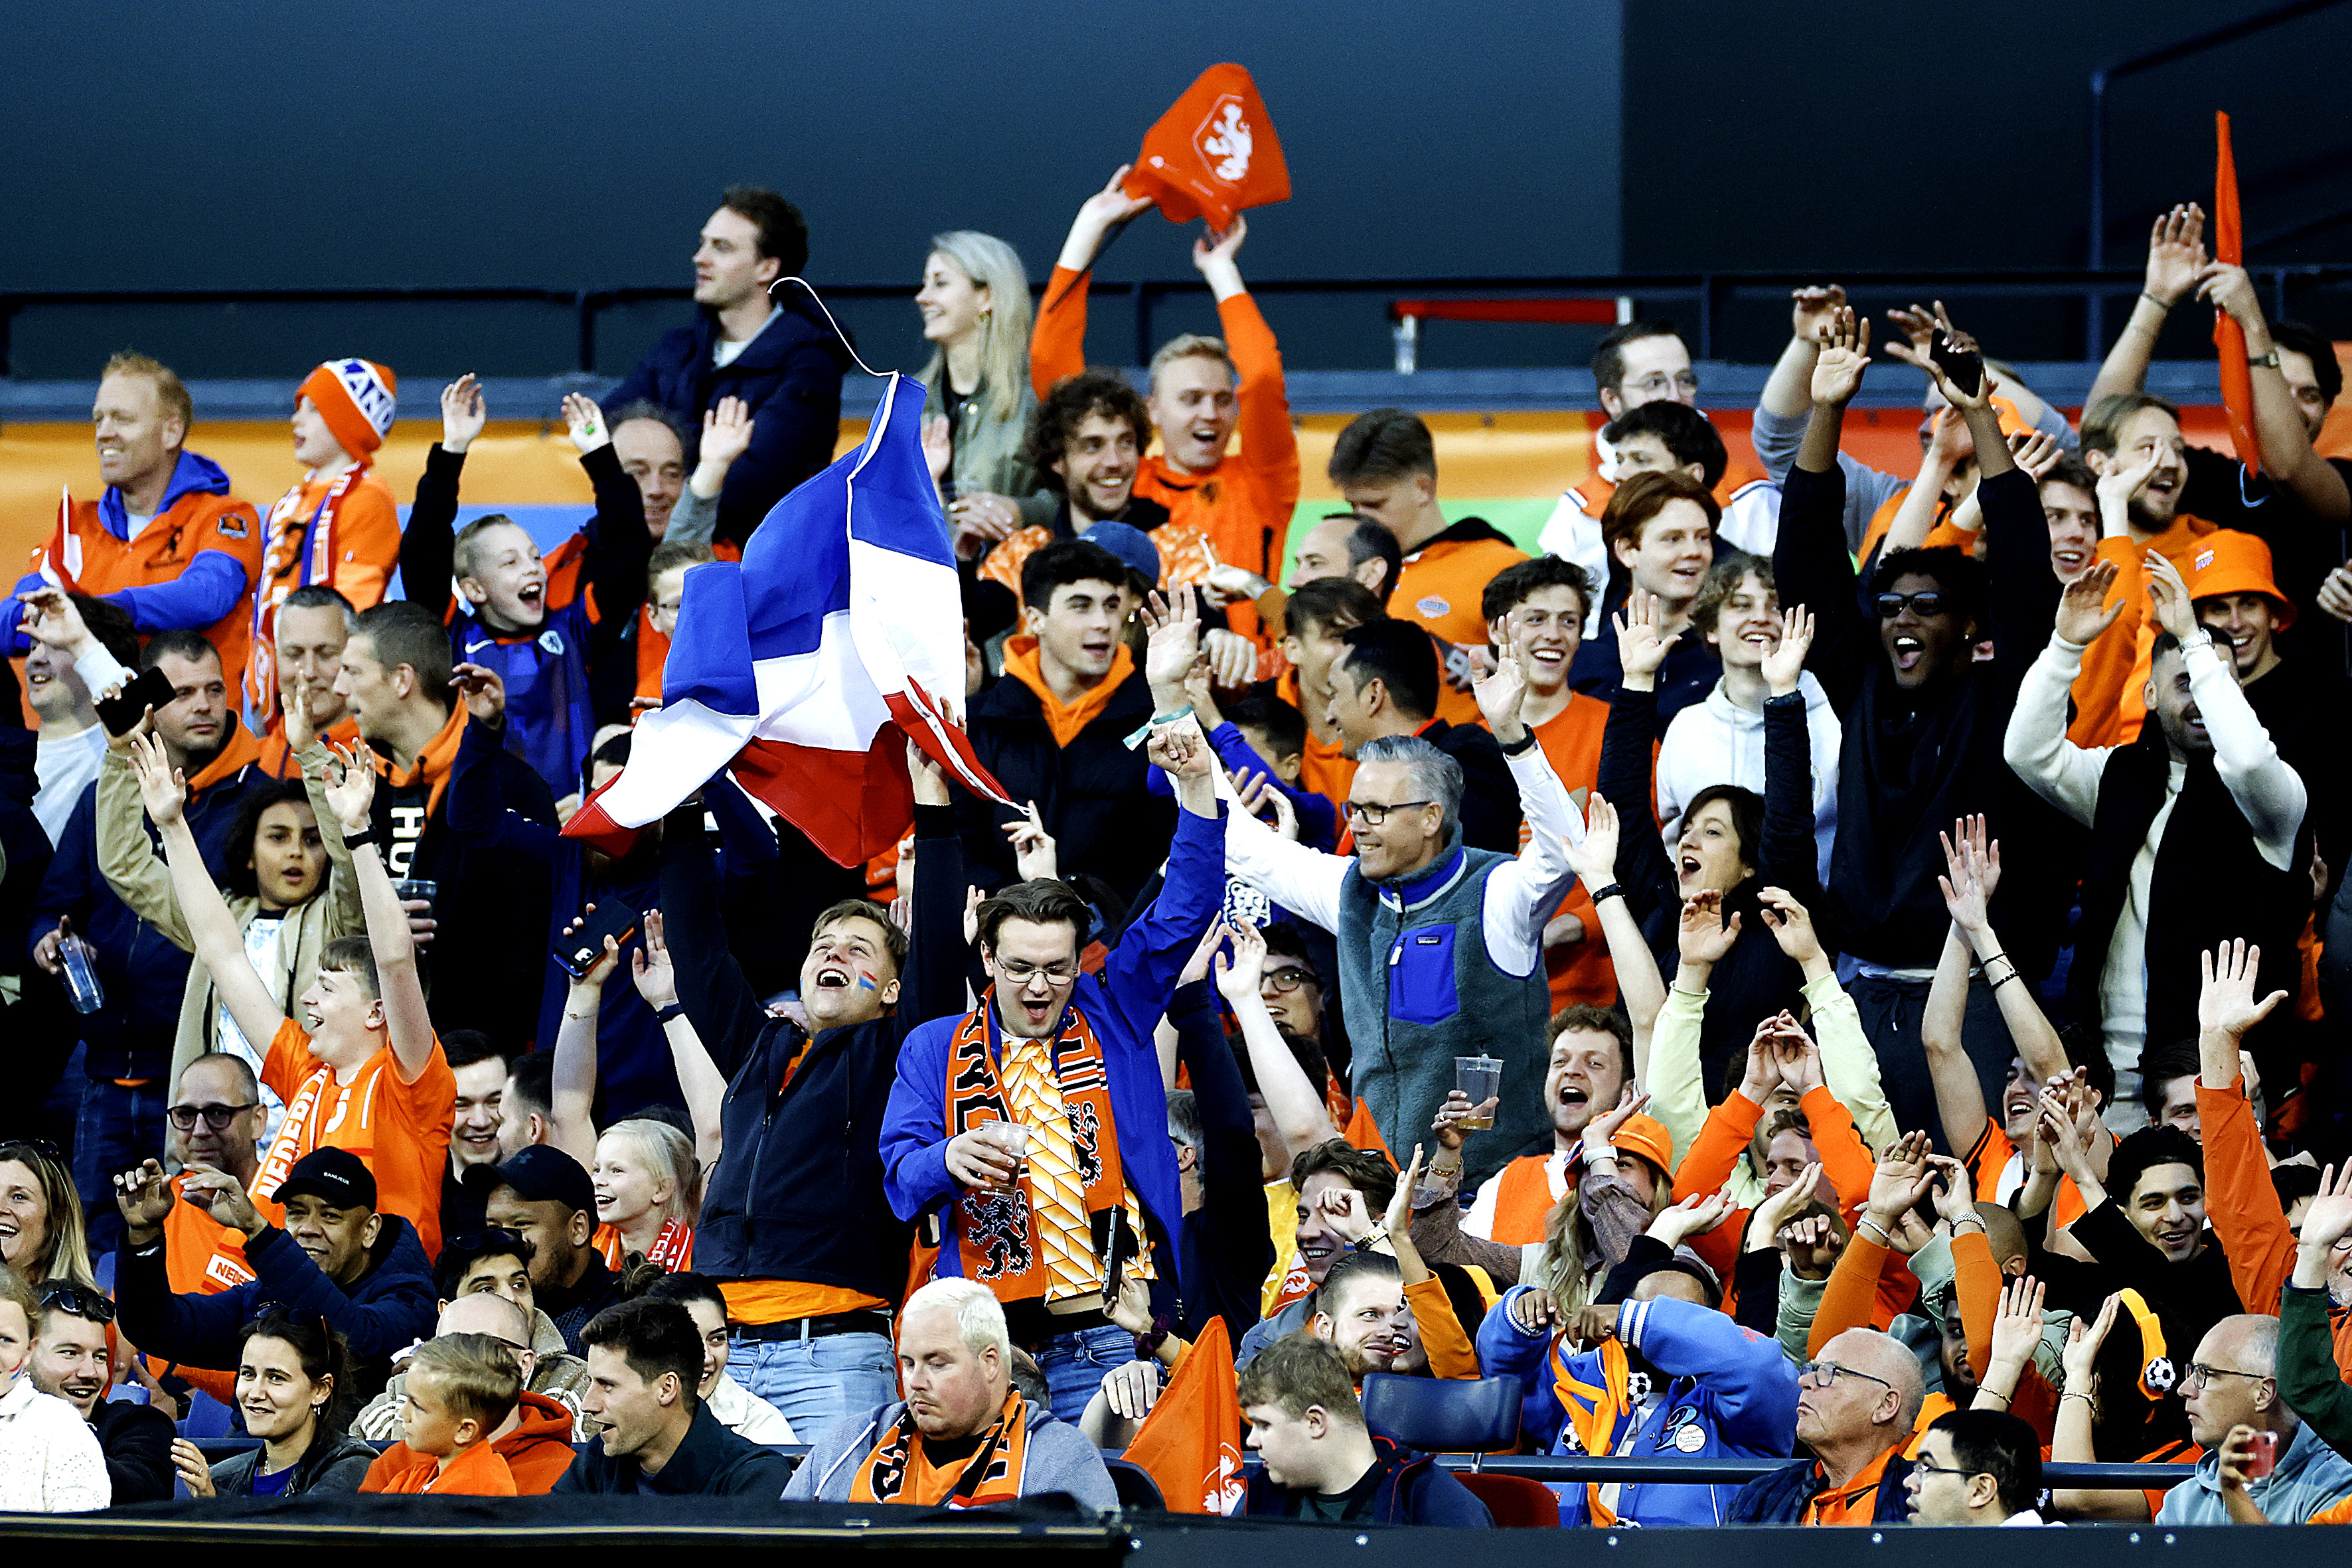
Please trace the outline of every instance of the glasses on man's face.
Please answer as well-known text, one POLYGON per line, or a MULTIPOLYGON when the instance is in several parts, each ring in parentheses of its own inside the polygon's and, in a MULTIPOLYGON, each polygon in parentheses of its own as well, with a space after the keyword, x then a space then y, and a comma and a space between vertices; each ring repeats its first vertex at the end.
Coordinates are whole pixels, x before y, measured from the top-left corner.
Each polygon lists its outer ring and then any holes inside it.
POLYGON ((2223 1375, 2248 1379, 2258 1382, 2269 1380, 2269 1374, 2260 1373, 2211 1366, 2204 1363, 2191 1363, 2187 1369, 2183 1383, 2184 1388, 2200 1392, 2208 1387, 2214 1377, 2223 1375))
POLYGON ((1024 987, 1033 979, 1042 977, 1049 986, 1057 987, 1073 984, 1078 973, 1077 965, 1073 962, 1060 962, 1041 966, 1022 961, 999 958, 995 963, 1000 978, 1015 988, 1024 987))
POLYGON ((1826 1389, 1832 1387, 1840 1376, 1853 1377, 1891 1388, 1895 1385, 1889 1381, 1824 1361, 1812 1361, 1803 1364, 1799 1370, 1800 1379, 1810 1378, 1816 1387, 1826 1389))
POLYGON ((200 1116, 210 1130, 216 1131, 224 1131, 236 1116, 255 1108, 258 1101, 240 1104, 208 1103, 204 1105, 185 1104, 168 1108, 167 1114, 175 1127, 184 1131, 192 1131, 200 1116))
POLYGON ((1296 990, 1303 984, 1314 984, 1319 987, 1319 978, 1311 972, 1296 966, 1285 966, 1265 972, 1261 979, 1261 989, 1270 989, 1278 994, 1288 994, 1296 990))
POLYGON ((1694 371, 1685 371, 1671 374, 1663 372, 1654 373, 1636 380, 1621 383, 1621 390, 1640 392, 1652 397, 1662 397, 1676 393, 1696 394, 1699 387, 1699 380, 1694 371))
POLYGON ((1986 1472, 1957 1467, 1947 1467, 1937 1464, 1921 1456, 1914 1460, 1912 1468, 1916 1471, 1966 1478, 1986 1472))
POLYGON ((70 1315, 103 1324, 112 1322, 116 1315, 116 1304, 101 1293, 69 1282, 58 1281, 46 1285, 39 1291, 37 1300, 40 1308, 58 1307, 70 1315))
POLYGON ((1901 614, 1907 605, 1919 616, 1932 616, 1942 613, 1946 607, 1946 597, 1940 591, 1926 590, 1909 594, 1887 592, 1877 595, 1875 600, 1876 613, 1882 618, 1892 618, 1901 614))
POLYGON ((1418 800, 1387 804, 1369 803, 1351 800, 1344 803, 1342 809, 1349 821, 1373 826, 1381 826, 1391 812, 1430 805, 1437 803, 1428 800, 1418 800))

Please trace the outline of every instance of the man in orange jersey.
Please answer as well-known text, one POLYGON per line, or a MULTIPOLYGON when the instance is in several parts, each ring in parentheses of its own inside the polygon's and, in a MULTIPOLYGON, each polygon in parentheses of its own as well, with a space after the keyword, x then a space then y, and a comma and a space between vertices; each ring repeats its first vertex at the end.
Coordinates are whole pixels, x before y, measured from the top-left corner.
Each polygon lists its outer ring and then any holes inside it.
POLYGON ((308 1027, 289 1016, 246 955, 243 934, 206 869, 184 816, 182 788, 160 743, 146 741, 131 748, 143 803, 162 835, 174 885, 196 953, 247 1040, 269 1042, 261 1079, 288 1106, 257 1182, 259 1201, 276 1211, 274 1194, 289 1170, 314 1150, 332 1146, 350 1151, 367 1163, 371 1204, 414 1225, 428 1254, 439 1246, 439 1199, 455 1087, 427 1013, 408 921, 386 870, 369 810, 377 789, 374 772, 347 752, 331 761, 325 792, 336 821, 325 829, 341 833, 359 882, 369 935, 331 942, 320 957, 317 982, 298 1000, 308 1027))
MULTIPOLYGON (((1205 531, 1220 560, 1264 576, 1272 575, 1299 490, 1298 459, 1276 340, 1243 281, 1234 258, 1246 236, 1246 220, 1237 215, 1230 231, 1198 239, 1191 255, 1214 297, 1224 337, 1183 334, 1162 346, 1152 359, 1148 403, 1160 448, 1144 458, 1135 483, 1136 493, 1168 509, 1172 521, 1205 531), (1229 455, 1226 447, 1238 429, 1241 449, 1229 455)), ((1089 270, 1108 235, 1152 204, 1123 194, 1124 165, 1079 210, 1060 253, 1032 333, 1030 374, 1041 400, 1062 379, 1085 369, 1084 342, 1089 270)))
MULTIPOLYGON (((184 448, 192 421, 192 401, 177 375, 149 356, 126 352, 108 361, 93 409, 99 470, 106 488, 97 500, 75 502, 34 556, 18 595, 48 584, 106 599, 128 611, 142 636, 171 628, 203 632, 233 674, 245 667, 249 602, 261 554, 261 527, 253 507, 230 496, 228 477, 215 463, 184 448)), ((30 645, 14 598, 0 608, 0 652, 22 656, 30 645)))
POLYGON ((291 592, 313 584, 335 589, 351 606, 362 609, 381 601, 400 553, 401 528, 393 495, 371 463, 394 421, 396 381, 390 369, 362 359, 322 363, 298 387, 293 422, 294 455, 306 469, 303 479, 273 506, 265 521, 260 576, 253 611, 251 652, 244 675, 244 698, 258 726, 266 728, 278 703, 281 682, 274 665, 277 615, 291 592))
MULTIPOLYGON (((1619 1013, 1580 1004, 1558 1014, 1550 1023, 1551 1042, 1543 1093, 1554 1136, 1550 1152, 1521 1156, 1480 1185, 1461 1226, 1465 1233, 1508 1246, 1543 1241, 1549 1212, 1577 1186, 1578 1157, 1589 1122, 1615 1107, 1633 1077, 1631 1032, 1619 1013)), ((1431 1169, 1432 1178, 1458 1180, 1461 1167, 1460 1132, 1440 1129, 1438 1152, 1431 1169)), ((1473 1110, 1457 1090, 1442 1113, 1449 1124, 1473 1110)))
POLYGON ((1331 479, 1354 510, 1390 528, 1404 554, 1388 605, 1391 615, 1420 624, 1444 645, 1443 678, 1434 716, 1454 724, 1474 724, 1480 715, 1470 689, 1487 642, 1480 599, 1486 584, 1498 572, 1525 557, 1499 531, 1475 516, 1449 523, 1437 500, 1437 470, 1433 437, 1423 420, 1402 409, 1382 408, 1360 416, 1337 437, 1328 470, 1331 479))

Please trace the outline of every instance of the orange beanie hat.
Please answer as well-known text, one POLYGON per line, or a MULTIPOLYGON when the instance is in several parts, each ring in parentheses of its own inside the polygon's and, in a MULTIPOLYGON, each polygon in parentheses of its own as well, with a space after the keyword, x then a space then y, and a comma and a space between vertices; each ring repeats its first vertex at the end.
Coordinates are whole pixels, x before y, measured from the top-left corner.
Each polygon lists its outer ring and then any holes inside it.
POLYGON ((357 358, 321 363, 299 385, 296 401, 308 397, 319 410, 329 429, 346 452, 359 458, 379 448, 395 420, 396 379, 390 368, 357 358))

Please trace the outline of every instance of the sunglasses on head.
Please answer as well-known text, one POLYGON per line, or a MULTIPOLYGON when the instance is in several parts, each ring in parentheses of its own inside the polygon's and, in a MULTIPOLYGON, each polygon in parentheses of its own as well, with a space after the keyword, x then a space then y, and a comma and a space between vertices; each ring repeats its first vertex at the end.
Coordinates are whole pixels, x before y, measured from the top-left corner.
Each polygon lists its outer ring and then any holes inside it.
POLYGON ((445 1240, 444 1250, 476 1258, 512 1253, 518 1256, 524 1239, 520 1232, 511 1228, 493 1226, 448 1237, 445 1240))
POLYGON ((1947 607, 1947 596, 1940 590, 1924 590, 1906 595, 1892 592, 1880 593, 1875 597, 1876 612, 1881 618, 1891 618, 1902 613, 1907 604, 1917 616, 1927 616, 1937 615, 1947 607))
POLYGON ((37 1299, 41 1309, 58 1308, 71 1315, 103 1324, 112 1322, 116 1315, 116 1304, 99 1291, 67 1281, 54 1281, 41 1288, 37 1299))

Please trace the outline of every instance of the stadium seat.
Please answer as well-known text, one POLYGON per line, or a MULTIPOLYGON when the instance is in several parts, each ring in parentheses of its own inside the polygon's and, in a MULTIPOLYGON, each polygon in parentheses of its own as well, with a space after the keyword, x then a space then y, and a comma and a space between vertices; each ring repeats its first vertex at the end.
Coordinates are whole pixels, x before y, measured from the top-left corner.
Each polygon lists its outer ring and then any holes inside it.
POLYGON ((1517 1379, 1459 1380, 1375 1373, 1365 1376, 1360 1396, 1365 1421, 1371 1431, 1406 1447, 1430 1452, 1487 1453, 1510 1450, 1517 1443, 1523 1387, 1517 1379))
POLYGON ((1529 1478, 1469 1471, 1455 1471, 1455 1479, 1487 1506, 1497 1528, 1559 1528, 1559 1499, 1545 1484, 1529 1478))
POLYGON ((1141 1467, 1127 1460, 1105 1455, 1104 1461, 1122 1508, 1166 1511, 1164 1498, 1150 1474, 1141 1467))

